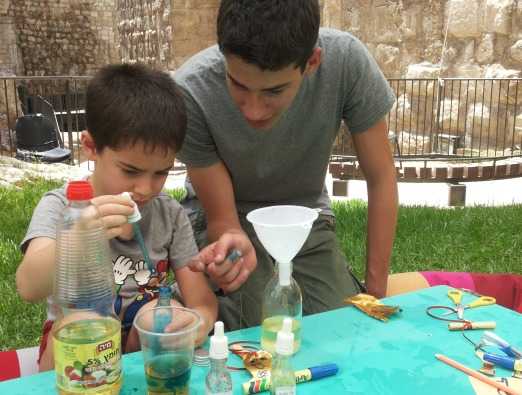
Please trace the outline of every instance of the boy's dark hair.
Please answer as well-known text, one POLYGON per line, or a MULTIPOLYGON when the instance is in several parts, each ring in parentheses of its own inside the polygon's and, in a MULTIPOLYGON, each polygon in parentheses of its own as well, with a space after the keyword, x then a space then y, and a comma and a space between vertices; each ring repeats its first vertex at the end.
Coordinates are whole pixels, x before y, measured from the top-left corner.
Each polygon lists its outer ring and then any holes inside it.
POLYGON ((320 22, 320 13, 318 0, 222 0, 219 9, 217 21, 217 35, 219 48, 226 55, 235 55, 247 62, 255 65, 264 70, 276 71, 293 64, 304 72, 306 64, 312 53, 317 41, 320 22))
POLYGON ((146 66, 138 64, 123 64, 119 65, 108 65, 99 70, 90 82, 87 89, 86 106, 87 127, 94 141, 97 150, 101 152, 106 147, 116 149, 137 143, 142 142, 146 149, 154 149, 160 147, 171 149, 175 152, 179 151, 185 138, 187 120, 184 102, 175 82, 167 73, 151 69, 146 66))

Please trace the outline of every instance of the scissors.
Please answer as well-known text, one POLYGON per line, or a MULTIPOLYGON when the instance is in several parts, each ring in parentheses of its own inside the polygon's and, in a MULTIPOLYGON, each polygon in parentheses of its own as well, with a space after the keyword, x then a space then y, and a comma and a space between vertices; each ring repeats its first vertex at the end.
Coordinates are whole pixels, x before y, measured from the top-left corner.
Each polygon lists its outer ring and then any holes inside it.
POLYGON ((496 298, 474 294, 479 297, 467 305, 463 305, 462 302, 464 291, 457 289, 450 289, 447 295, 454 302, 455 307, 443 306, 429 306, 425 312, 433 318, 454 322, 461 322, 465 321, 464 316, 464 309, 473 308, 481 306, 491 305, 496 303, 496 298), (433 314, 432 310, 448 310, 441 314, 433 314), (457 319, 444 318, 451 314, 457 314, 457 319))
MULTIPOLYGON (((496 303, 496 299, 492 297, 486 296, 480 296, 476 299, 470 303, 464 306, 461 303, 463 295, 462 291, 457 289, 453 289, 448 291, 448 297, 454 302, 457 315, 458 319, 463 319, 464 311, 465 309, 478 307, 483 306, 491 305, 496 303)), ((453 312, 447 312, 442 315, 444 316, 449 314, 453 314, 453 312)))

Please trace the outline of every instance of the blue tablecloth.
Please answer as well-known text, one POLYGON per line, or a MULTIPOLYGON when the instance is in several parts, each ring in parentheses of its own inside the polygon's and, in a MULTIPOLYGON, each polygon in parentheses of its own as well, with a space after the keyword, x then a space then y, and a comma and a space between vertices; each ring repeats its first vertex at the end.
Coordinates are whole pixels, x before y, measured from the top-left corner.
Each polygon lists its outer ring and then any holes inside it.
MULTIPOLYGON (((448 394, 474 395, 468 376, 436 360, 433 354, 441 353, 473 368, 479 368, 482 364, 474 354, 473 346, 462 336, 462 332, 449 332, 445 322, 428 317, 425 312, 426 306, 443 304, 452 305, 446 295, 448 289, 445 285, 385 299, 385 303, 401 305, 402 313, 393 317, 387 324, 367 316, 353 307, 348 307, 324 313, 304 317, 302 347, 292 360, 295 370, 332 362, 338 363, 340 370, 338 375, 298 385, 298 394, 417 394, 432 395, 448 394)), ((522 315, 497 305, 466 310, 465 317, 477 321, 497 321, 496 333, 520 348, 522 344, 522 315)), ((55 380, 54 371, 0 383, 0 393, 7 395, 36 395, 53 393, 55 380)), ((124 356, 124 380, 121 395, 145 394, 145 384, 142 355, 138 352, 124 356)), ((204 379, 208 368, 193 367, 190 388, 191 394, 204 394, 204 379)), ((259 340, 260 328, 255 327, 227 333, 229 341, 242 340, 259 340)), ((241 384, 250 378, 248 372, 232 372, 234 383, 234 394, 242 394, 241 384)), ((484 331, 466 331, 469 337, 478 341, 484 331)), ((497 376, 510 376, 511 372, 497 368, 497 376)), ((231 356, 229 362, 236 365, 241 363, 237 356, 231 356)), ((473 296, 465 294, 463 302, 473 301, 473 296)))

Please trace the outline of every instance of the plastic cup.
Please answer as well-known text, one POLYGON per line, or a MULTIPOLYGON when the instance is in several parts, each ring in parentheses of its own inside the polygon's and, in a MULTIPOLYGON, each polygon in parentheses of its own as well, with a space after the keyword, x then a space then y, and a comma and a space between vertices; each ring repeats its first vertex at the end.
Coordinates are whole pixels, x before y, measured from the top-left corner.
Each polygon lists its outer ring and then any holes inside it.
POLYGON ((182 307, 166 306, 164 307, 157 307, 141 311, 135 316, 134 325, 138 332, 143 355, 148 395, 160 395, 171 394, 182 395, 189 394, 189 383, 194 351, 195 340, 202 321, 201 317, 196 311, 182 307), (170 314, 171 320, 163 332, 155 322, 160 316, 170 314))

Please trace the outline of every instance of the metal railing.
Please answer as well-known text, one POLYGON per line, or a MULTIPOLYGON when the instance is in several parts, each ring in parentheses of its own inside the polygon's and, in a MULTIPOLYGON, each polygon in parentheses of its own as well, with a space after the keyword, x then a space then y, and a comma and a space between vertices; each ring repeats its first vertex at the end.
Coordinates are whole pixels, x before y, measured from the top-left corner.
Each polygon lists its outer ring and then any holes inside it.
POLYGON ((44 108, 42 98, 51 104, 55 114, 60 134, 66 148, 70 149, 72 153, 71 157, 74 162, 79 164, 82 160, 80 145, 80 132, 85 129, 85 98, 86 86, 90 77, 80 76, 27 77, 0 77, 0 155, 14 156, 16 151, 16 135, 15 128, 17 119, 23 115, 41 113, 45 116, 49 108, 44 108))
MULTIPOLYGON (((404 160, 414 160, 425 159, 459 161, 480 161, 522 156, 522 79, 469 79, 448 78, 444 79, 390 79, 389 83, 398 99, 387 117, 389 137, 395 157, 404 160)), ((354 160, 355 151, 345 127, 337 140, 333 152, 333 159, 338 160, 354 160)))
MULTIPOLYGON (((427 160, 470 161, 493 160, 514 157, 522 157, 522 79, 468 79, 447 78, 443 79, 390 79, 389 83, 398 99, 387 117, 389 137, 396 158, 403 160, 427 160)), ((54 77, 0 77, 0 154, 14 156, 16 149, 16 136, 15 129, 16 119, 23 114, 42 112, 35 97, 40 96, 52 104, 66 148, 72 149, 74 163, 82 161, 79 138, 79 133, 85 129, 85 92, 89 76, 58 76, 54 77)), ((356 154, 345 127, 337 139, 331 159, 336 161, 354 160, 356 154)))

